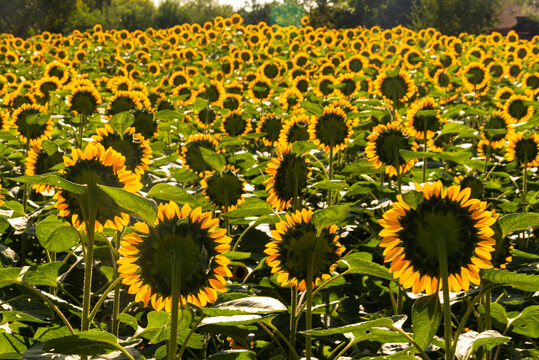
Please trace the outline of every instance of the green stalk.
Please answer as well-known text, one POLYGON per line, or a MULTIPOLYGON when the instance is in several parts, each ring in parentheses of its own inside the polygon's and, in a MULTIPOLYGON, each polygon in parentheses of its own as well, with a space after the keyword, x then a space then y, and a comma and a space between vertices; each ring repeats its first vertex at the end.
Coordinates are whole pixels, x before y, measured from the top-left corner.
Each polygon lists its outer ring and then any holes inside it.
POLYGON ((103 292, 103 293, 95 305, 92 311, 89 316, 89 320, 90 324, 92 322, 100 307, 110 292, 115 287, 119 284, 120 284, 121 280, 120 278, 116 278, 103 292))
POLYGON ((168 345, 168 360, 176 360, 177 334, 179 319, 178 317, 180 305, 179 303, 180 299, 181 268, 181 262, 179 258, 178 254, 174 254, 173 257, 172 287, 171 317, 170 328, 170 335, 168 345))
MULTIPOLYGON (((113 310, 112 317, 112 326, 113 334, 118 338, 119 330, 119 326, 120 322, 118 318, 120 305, 120 289, 121 285, 119 281, 114 288, 113 310)), ((116 242, 114 248, 113 260, 114 260, 113 266, 114 274, 113 281, 119 280, 118 266, 116 262, 118 258, 118 251, 120 243, 121 237, 121 231, 117 229, 116 234, 116 242)))
POLYGON ((290 344, 289 357, 293 359, 293 349, 295 349, 296 340, 297 324, 296 318, 297 304, 297 290, 295 287, 291 287, 291 300, 290 323, 290 344))
MULTIPOLYGON (((289 359, 298 359, 300 358, 295 349, 295 348, 288 340, 271 322, 272 321, 267 321, 266 325, 271 329, 278 335, 281 340, 286 343, 290 350, 290 354, 289 359)), ((274 336, 271 332, 267 331, 267 329, 263 322, 259 320, 258 324, 265 330, 266 330, 271 337, 275 337, 274 336)))
POLYGON ((84 128, 84 124, 86 120, 86 116, 84 114, 80 114, 80 118, 79 133, 79 148, 81 148, 82 150, 83 144, 83 138, 84 128))
POLYGON ((526 203, 527 189, 527 163, 528 157, 526 152, 524 155, 524 161, 523 180, 523 184, 522 199, 523 203, 526 203))
POLYGON ((205 318, 205 314, 201 314, 201 316, 191 328, 189 332, 185 338, 178 355, 178 358, 181 359, 185 350, 187 349, 187 345, 189 341, 190 338, 204 318, 205 318))
MULTIPOLYGON (((485 317, 484 321, 485 327, 485 331, 491 330, 492 326, 491 309, 491 290, 487 290, 484 297, 483 302, 484 300, 485 317)), ((490 350, 486 352, 486 359, 491 359, 491 352, 490 350)), ((488 280, 484 280, 485 283, 488 280)))
POLYGON ((490 141, 487 146, 486 156, 485 159, 483 171, 483 174, 487 174, 488 162, 490 156, 491 150, 491 148, 490 141))
POLYGON ((451 359, 450 355, 452 347, 452 337, 451 314, 449 290, 447 252, 447 248, 446 239, 444 233, 436 230, 431 229, 431 234, 436 235, 436 247, 440 269, 440 275, 442 283, 443 301, 444 323, 445 356, 445 360, 449 360, 451 359))
MULTIPOLYGON (((308 330, 312 329, 312 295, 313 289, 312 285, 313 279, 313 265, 314 260, 311 256, 307 269, 307 275, 305 280, 306 284, 306 325, 305 329, 308 330)), ((311 360, 312 354, 312 335, 306 335, 306 360, 311 360)))
MULTIPOLYGON (((423 143, 423 151, 426 152, 427 152, 427 120, 425 116, 423 122, 424 127, 423 130, 424 130, 423 143)), ((422 182, 425 183, 426 181, 426 168, 427 158, 425 157, 424 156, 423 161, 422 182)))
MULTIPOLYGON (((333 180, 333 156, 334 158, 333 150, 333 146, 332 141, 330 145, 329 160, 329 179, 330 181, 333 180)), ((331 197, 332 192, 331 189, 328 189, 328 196, 327 203, 328 201, 328 206, 331 206, 332 204, 332 195, 331 197)))

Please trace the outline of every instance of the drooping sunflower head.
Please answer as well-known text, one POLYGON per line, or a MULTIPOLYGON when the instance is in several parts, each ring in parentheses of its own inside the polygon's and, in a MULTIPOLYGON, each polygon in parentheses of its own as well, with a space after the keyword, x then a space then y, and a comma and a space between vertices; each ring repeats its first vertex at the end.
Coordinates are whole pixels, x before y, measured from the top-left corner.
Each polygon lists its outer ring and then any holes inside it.
POLYGON ((386 125, 381 124, 372 129, 372 133, 367 137, 368 143, 365 149, 365 153, 369 161, 378 169, 382 166, 386 166, 385 172, 391 176, 397 176, 397 165, 400 174, 404 174, 412 168, 416 161, 413 159, 407 162, 400 156, 400 150, 416 151, 419 147, 417 144, 409 139, 408 135, 399 121, 395 121, 386 125))
POLYGON ((237 94, 229 93, 231 94, 226 94, 223 100, 222 105, 224 109, 227 109, 232 111, 237 110, 241 107, 242 103, 242 96, 237 94))
MULTIPOLYGON (((43 174, 51 172, 52 167, 63 162, 63 154, 59 151, 49 154, 42 148, 34 147, 28 151, 25 161, 25 175, 30 176, 43 174)), ((31 187, 39 193, 49 192, 53 189, 53 185, 35 184, 31 187)))
POLYGON ((490 145, 493 149, 497 149, 502 148, 505 144, 507 139, 510 135, 514 133, 514 129, 511 125, 511 121, 504 112, 500 111, 495 111, 487 118, 486 123, 482 126, 481 131, 482 136, 489 141, 490 145))
POLYGON ((394 104, 405 102, 413 96, 416 91, 416 87, 410 76, 406 71, 402 70, 396 73, 393 71, 388 70, 384 72, 382 72, 376 77, 375 84, 375 91, 377 95, 394 104))
POLYGON ((379 234, 382 238, 379 246, 383 248, 384 262, 391 262, 390 271, 404 288, 411 288, 414 293, 424 292, 429 295, 440 291, 442 286, 441 274, 443 263, 447 264, 449 290, 457 292, 463 290, 468 291, 471 284, 480 284, 479 270, 492 267, 492 254, 496 242, 492 226, 496 221, 491 212, 486 210, 487 203, 476 199, 470 199, 470 188, 462 189, 458 186, 452 186, 444 191, 442 183, 439 181, 433 184, 417 185, 415 190, 422 192, 422 201, 413 208, 405 202, 401 195, 397 196, 398 201, 394 203, 392 208, 385 213, 379 223, 384 228, 379 234))
POLYGON ((532 116, 534 112, 534 106, 528 103, 532 100, 528 97, 521 95, 517 95, 515 94, 510 96, 504 104, 503 109, 507 116, 511 120, 511 124, 523 122, 527 122, 532 116))
POLYGON ((134 119, 133 126, 135 129, 135 133, 139 133, 146 139, 151 139, 159 135, 159 128, 158 123, 154 116, 154 113, 150 110, 144 108, 142 109, 138 109, 133 112, 133 117, 134 119))
POLYGON ((321 147, 326 153, 335 152, 345 149, 348 144, 353 131, 352 128, 352 121, 347 120, 347 114, 342 108, 329 105, 324 108, 323 114, 319 117, 314 117, 309 126, 308 130, 311 142, 321 147))
POLYGON ((76 114, 90 115, 96 112, 98 106, 102 101, 101 97, 99 93, 95 87, 85 86, 78 86, 73 89, 71 94, 68 98, 68 102, 70 107, 70 111, 72 111, 76 114))
POLYGON ((279 140, 280 133, 283 126, 281 117, 272 113, 264 116, 259 120, 257 129, 256 130, 257 133, 266 133, 260 140, 267 146, 274 146, 279 140))
POLYGON ((251 122, 243 117, 243 113, 241 109, 237 109, 239 110, 232 111, 225 115, 221 123, 221 132, 225 135, 232 137, 236 137, 244 135, 251 131, 252 127, 251 122))
POLYGON ((292 145, 287 145, 279 144, 276 149, 276 157, 272 157, 265 170, 269 177, 265 182, 268 196, 266 201, 278 211, 286 210, 292 204, 295 209, 299 208, 301 199, 311 173, 308 160, 302 156, 296 155, 292 150, 292 145))
POLYGON ((154 225, 155 231, 151 231, 146 223, 136 223, 134 226, 137 231, 124 236, 118 251, 122 256, 118 261, 120 277, 125 285, 129 285, 128 293, 135 294, 135 301, 142 301, 146 307, 150 303, 156 311, 164 310, 170 312, 173 306, 183 306, 188 303, 202 306, 216 302, 218 293, 226 292, 226 278, 233 276, 228 268, 230 261, 224 254, 229 250, 231 240, 226 234, 226 230, 218 228, 218 219, 212 218, 211 212, 202 213, 201 208, 192 209, 186 204, 180 209, 176 203, 170 202, 166 204, 159 204, 158 217, 154 225), (174 287, 179 288, 179 304, 172 304, 172 291, 174 287), (178 278, 176 286, 172 282, 175 277, 172 272, 176 272, 178 278))
POLYGON ((110 120, 114 115, 122 112, 145 108, 150 109, 151 107, 151 103, 146 95, 140 92, 136 91, 118 91, 109 101, 107 108, 105 112, 107 118, 110 120))
POLYGON ((354 79, 356 75, 353 73, 344 73, 337 78, 336 82, 339 86, 337 90, 340 95, 345 98, 348 99, 353 96, 356 92, 360 90, 360 86, 356 80, 354 79))
POLYGON ((202 187, 202 191, 206 199, 211 201, 214 207, 222 209, 226 212, 236 209, 239 205, 245 201, 243 195, 245 192, 245 182, 242 178, 237 169, 231 165, 227 165, 220 173, 214 170, 211 174, 206 176, 200 183, 202 187))
POLYGON ((15 110, 12 115, 10 126, 14 126, 16 134, 23 143, 28 143, 31 147, 35 146, 40 147, 43 140, 49 138, 53 132, 53 123, 52 119, 47 112, 45 107, 35 104, 23 104, 15 110))
MULTIPOLYGON (((131 173, 125 169, 125 157, 111 148, 105 149, 102 144, 92 142, 87 145, 84 150, 74 148, 70 157, 64 156, 64 163, 65 167, 62 171, 64 179, 79 184, 85 184, 89 186, 96 186, 96 184, 120 188, 130 192, 138 192, 142 187, 139 176, 131 173)), ((83 209, 88 209, 88 201, 95 201, 96 210, 95 231, 101 231, 103 227, 120 229, 129 223, 129 215, 119 208, 114 201, 101 188, 95 187, 95 198, 88 199, 88 192, 81 195, 79 200, 79 195, 60 189, 55 193, 54 197, 57 201, 55 206, 59 211, 59 215, 63 217, 69 216, 74 226, 81 229, 86 229, 83 209)))
POLYGON ((96 135, 92 136, 95 142, 101 143, 106 150, 110 147, 125 157, 125 164, 126 170, 133 172, 136 174, 141 175, 147 170, 153 156, 149 144, 149 140, 145 139, 140 133, 135 133, 135 127, 128 127, 123 134, 116 133, 110 125, 106 124, 105 126, 96 130, 96 135))
POLYGON ((297 89, 292 87, 286 90, 279 95, 279 102, 282 108, 289 111, 300 108, 302 102, 304 98, 303 94, 297 89))
POLYGON ((199 111, 195 111, 195 118, 194 120, 198 128, 205 129, 211 128, 214 124, 214 123, 217 118, 217 112, 212 108, 213 107, 209 105, 199 111))
POLYGON ((291 214, 286 214, 286 219, 274 225, 277 229, 270 231, 274 240, 266 244, 265 254, 269 255, 266 261, 271 268, 271 272, 277 275, 277 281, 283 286, 290 286, 302 291, 306 290, 307 269, 312 268, 313 287, 330 278, 332 273, 340 260, 341 256, 345 249, 339 242, 338 229, 336 225, 332 225, 318 232, 311 220, 312 211, 304 209, 291 214))
POLYGON ((409 111, 408 111, 406 124, 408 132, 417 139, 424 139, 426 134, 427 139, 434 137, 441 128, 443 124, 443 120, 439 116, 439 110, 433 98, 429 97, 424 97, 414 103, 409 111))
POLYGON ((522 167, 523 166, 532 167, 539 166, 539 136, 537 133, 533 133, 526 136, 521 133, 515 133, 508 136, 508 145, 506 151, 506 157, 508 161, 516 161, 518 166, 522 167))
POLYGON ((62 86, 61 82, 55 77, 44 77, 40 79, 35 83, 35 94, 46 102, 50 101, 50 92, 53 91, 59 90, 62 86))
POLYGON ((202 156, 200 148, 201 147, 207 148, 220 154, 221 150, 217 148, 219 144, 218 140, 212 134, 196 134, 190 136, 184 145, 178 148, 179 153, 179 157, 182 162, 183 168, 190 169, 200 176, 209 175, 213 171, 212 167, 208 164, 206 162, 202 156))
POLYGON ((285 121, 281 130, 279 137, 279 142, 285 145, 290 144, 299 141, 307 141, 311 138, 308 131, 311 121, 311 117, 305 114, 301 114, 299 115, 295 115, 285 121))

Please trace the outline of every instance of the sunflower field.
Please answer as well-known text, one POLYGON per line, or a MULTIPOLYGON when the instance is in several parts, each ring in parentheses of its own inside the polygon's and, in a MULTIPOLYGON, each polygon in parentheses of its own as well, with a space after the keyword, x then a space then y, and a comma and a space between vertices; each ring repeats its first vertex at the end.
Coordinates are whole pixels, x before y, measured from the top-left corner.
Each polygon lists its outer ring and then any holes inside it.
POLYGON ((516 33, 446 36, 431 28, 415 32, 403 27, 384 30, 377 27, 336 30, 310 27, 307 16, 296 26, 242 25, 242 17, 236 15, 211 22, 132 32, 94 27, 92 31, 61 35, 46 32, 27 39, 0 33, 0 312, 0 359, 377 359, 539 359, 539 134, 539 36, 523 41, 516 33))

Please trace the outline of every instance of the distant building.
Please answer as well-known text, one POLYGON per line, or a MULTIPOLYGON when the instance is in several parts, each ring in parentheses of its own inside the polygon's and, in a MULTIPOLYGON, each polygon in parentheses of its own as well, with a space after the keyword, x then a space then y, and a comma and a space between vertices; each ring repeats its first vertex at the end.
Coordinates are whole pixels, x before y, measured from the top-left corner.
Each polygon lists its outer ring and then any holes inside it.
POLYGON ((518 34, 520 38, 530 39, 534 36, 539 34, 539 15, 536 8, 534 13, 533 8, 523 5, 519 5, 513 2, 509 1, 503 5, 499 18, 499 21, 491 31, 496 31, 504 35, 513 30, 518 34))

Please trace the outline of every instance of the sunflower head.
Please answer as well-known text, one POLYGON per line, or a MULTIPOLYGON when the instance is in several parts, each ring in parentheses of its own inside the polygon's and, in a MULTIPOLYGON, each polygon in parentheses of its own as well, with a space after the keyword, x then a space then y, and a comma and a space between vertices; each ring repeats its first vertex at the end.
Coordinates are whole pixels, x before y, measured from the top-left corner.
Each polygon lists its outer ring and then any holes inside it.
POLYGON ((302 291, 306 291, 307 272, 312 269, 313 287, 330 278, 332 273, 340 260, 341 255, 346 250, 339 242, 338 229, 336 225, 332 225, 318 232, 311 220, 312 210, 303 209, 294 213, 286 215, 285 219, 275 225, 276 229, 271 231, 272 236, 274 240, 266 244, 265 254, 269 255, 266 261, 271 268, 271 272, 277 275, 277 281, 283 286, 290 286, 302 291))
POLYGON ((51 136, 53 132, 53 122, 50 116, 46 112, 46 108, 36 104, 23 104, 15 110, 12 115, 12 120, 9 126, 14 126, 16 134, 23 143, 27 143, 31 146, 35 146, 40 147, 43 140, 44 140, 51 136))
POLYGON ((243 117, 243 113, 239 108, 238 110, 232 111, 225 115, 221 123, 221 132, 226 135, 232 137, 236 137, 244 135, 253 129, 252 128, 251 122, 243 117))
POLYGON ((406 126, 411 135, 418 139, 423 139, 427 136, 427 139, 434 137, 441 128, 443 124, 443 120, 439 116, 439 110, 433 98, 429 97, 424 97, 414 103, 408 112, 406 126))
POLYGON ((158 123, 154 116, 154 114, 151 110, 145 109, 138 109, 133 112, 133 117, 134 119, 133 126, 135 129, 135 133, 139 133, 143 137, 146 139, 151 139, 158 136, 159 130, 158 123))
POLYGON ((319 117, 314 117, 309 126, 308 132, 309 132, 311 142, 321 147, 326 153, 335 152, 345 149, 349 142, 352 134, 352 121, 347 120, 347 114, 342 108, 329 105, 324 108, 323 114, 319 117))
POLYGON ((516 161, 517 166, 523 166, 532 167, 539 166, 539 135, 535 133, 530 134, 527 136, 521 133, 515 133, 508 136, 508 145, 506 155, 507 161, 516 161))
POLYGON ((102 101, 101 97, 98 91, 94 87, 86 86, 78 86, 73 89, 71 94, 68 99, 68 102, 70 107, 70 111, 72 111, 76 114, 90 115, 96 112, 98 106, 102 101))
POLYGON ((233 276, 228 268, 230 261, 224 254, 229 250, 231 240, 226 234, 226 230, 218 228, 218 219, 212 218, 211 212, 202 213, 201 208, 191 209, 188 204, 180 208, 174 201, 166 204, 159 204, 158 217, 150 232, 150 227, 144 223, 136 223, 134 226, 137 231, 124 236, 118 251, 122 257, 118 260, 120 277, 125 285, 129 286, 128 293, 135 294, 135 301, 142 301, 146 307, 150 302, 155 310, 159 311, 163 309, 169 313, 174 306, 190 303, 200 306, 213 303, 217 300, 217 294, 226 291, 226 277, 233 276), (172 288, 179 288, 179 304, 172 304, 172 288), (172 284, 173 270, 179 273, 179 284, 172 284))
POLYGON ((259 139, 267 146, 274 146, 278 142, 281 130, 283 126, 281 117, 272 113, 267 115, 263 116, 258 123, 256 131, 258 133, 264 132, 266 135, 259 139))
POLYGON ((511 121, 505 113, 501 111, 494 111, 487 119, 485 124, 481 128, 481 133, 484 138, 489 141, 490 145, 493 149, 497 149, 502 148, 505 144, 507 139, 510 135, 514 133, 514 129, 511 125, 511 121))
POLYGON ((255 79, 250 82, 248 88, 249 92, 249 96, 254 100, 259 101, 265 101, 269 99, 272 93, 271 83, 270 80, 262 76, 258 75, 255 79))
POLYGON ((185 144, 178 148, 180 159, 184 168, 192 170, 200 176, 209 175, 213 171, 212 167, 208 164, 206 162, 202 156, 200 146, 220 153, 222 150, 217 149, 219 142, 213 135, 209 134, 206 135, 202 134, 196 134, 190 136, 185 144))
POLYGON ((221 209, 225 212, 232 211, 245 201, 243 196, 246 184, 243 180, 237 169, 230 165, 226 165, 222 172, 213 171, 212 173, 201 180, 202 192, 205 196, 205 198, 211 202, 213 206, 221 209))
POLYGON ((503 110, 512 124, 517 123, 523 122, 527 122, 532 116, 534 112, 534 107, 528 103, 532 100, 527 97, 522 95, 518 95, 514 94, 509 97, 504 103, 503 110))
POLYGON ((396 104, 405 102, 413 96, 416 91, 416 87, 410 76, 406 71, 402 70, 398 72, 388 70, 380 73, 376 78, 374 86, 376 94, 392 104, 396 104))
POLYGON ((276 157, 272 157, 265 170, 269 177, 265 182, 268 195, 267 202, 278 211, 282 211, 287 209, 294 200, 298 202, 293 204, 294 208, 298 208, 304 190, 307 184, 307 181, 311 174, 308 159, 297 155, 292 150, 292 145, 287 145, 279 144, 276 149, 276 157))
MULTIPOLYGON (((25 175, 30 176, 44 174, 50 172, 52 167, 63 162, 63 156, 61 152, 57 151, 49 155, 43 148, 34 147, 28 151, 25 161, 25 175)), ((53 185, 35 184, 31 187, 39 193, 49 192, 53 189, 53 185)))
POLYGON ((279 137, 279 142, 285 145, 290 144, 299 141, 308 141, 310 137, 308 130, 309 126, 311 122, 311 117, 305 114, 301 114, 299 115, 295 115, 285 121, 281 130, 279 137))
POLYGON ((443 263, 447 263, 449 290, 457 292, 463 290, 468 291, 471 284, 480 284, 479 269, 492 267, 492 254, 496 242, 492 226, 496 221, 491 212, 486 210, 487 203, 470 197, 470 188, 462 189, 458 186, 452 186, 444 191, 442 183, 439 181, 433 184, 416 185, 416 191, 421 192, 421 201, 411 207, 400 194, 392 208, 385 213, 379 223, 383 228, 379 234, 382 238, 379 246, 383 248, 384 262, 391 262, 390 271, 404 288, 411 288, 414 293, 424 292, 429 295, 441 290, 442 284, 441 276, 443 263))
MULTIPOLYGON (((142 187, 139 176, 131 173, 125 169, 125 158, 110 147, 106 150, 100 143, 89 143, 83 151, 77 148, 72 149, 71 157, 64 156, 64 163, 65 167, 62 171, 64 179, 75 183, 93 186, 97 184, 121 188, 130 192, 139 191, 142 187)), ((96 231, 101 231, 104 227, 120 229, 129 223, 129 215, 123 212, 105 192, 97 187, 95 198, 89 200, 87 192, 79 196, 61 189, 56 192, 53 198, 57 200, 55 206, 59 211, 59 215, 63 217, 71 216, 71 220, 74 226, 81 229, 86 229, 83 210, 88 208, 88 201, 95 201, 96 211, 96 218, 95 225, 96 231)))

